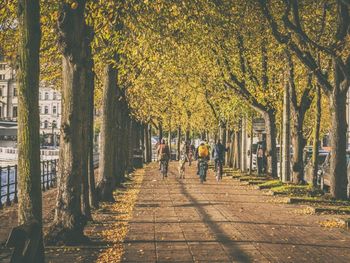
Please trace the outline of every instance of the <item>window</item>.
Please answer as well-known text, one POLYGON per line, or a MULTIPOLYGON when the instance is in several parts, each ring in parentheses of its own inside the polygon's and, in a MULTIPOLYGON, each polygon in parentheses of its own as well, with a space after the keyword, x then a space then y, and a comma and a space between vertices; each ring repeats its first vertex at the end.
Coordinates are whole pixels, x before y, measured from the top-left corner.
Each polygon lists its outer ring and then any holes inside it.
POLYGON ((17 106, 14 106, 13 109, 13 118, 17 118, 17 106))
POLYGON ((53 106, 52 113, 55 114, 57 113, 57 107, 55 106, 53 106))
POLYGON ((42 95, 40 91, 39 94, 39 100, 42 100, 42 95))
POLYGON ((0 74, 0 80, 5 80, 5 74, 0 74))
POLYGON ((56 92, 53 92, 53 100, 56 100, 56 92))
POLYGON ((53 121, 52 122, 52 128, 57 128, 57 124, 55 120, 53 121))
POLYGON ((17 95, 17 88, 14 88, 13 91, 13 96, 16 97, 17 95))
POLYGON ((48 128, 48 121, 46 119, 44 122, 44 127, 45 129, 48 128))
POLYGON ((48 92, 45 92, 45 100, 48 100, 49 98, 49 96, 48 92))
POLYGON ((44 109, 44 114, 48 114, 49 112, 48 106, 45 106, 44 109))
POLYGON ((6 68, 6 64, 0 64, 0 70, 5 70, 6 68))

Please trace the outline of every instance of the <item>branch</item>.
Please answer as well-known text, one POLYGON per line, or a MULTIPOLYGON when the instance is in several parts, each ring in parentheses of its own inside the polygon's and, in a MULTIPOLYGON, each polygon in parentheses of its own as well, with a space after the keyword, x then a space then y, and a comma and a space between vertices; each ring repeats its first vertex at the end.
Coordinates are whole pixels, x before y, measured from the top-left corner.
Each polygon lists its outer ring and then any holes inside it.
POLYGON ((267 7, 267 0, 259 0, 262 11, 265 17, 270 25, 273 34, 276 40, 280 43, 288 46, 289 49, 295 53, 298 58, 303 64, 309 68, 311 72, 315 75, 318 81, 321 85, 326 94, 330 94, 333 89, 332 84, 328 80, 326 74, 323 73, 321 69, 312 56, 309 52, 303 51, 299 48, 297 44, 291 39, 290 35, 285 35, 280 32, 277 24, 267 7))
POLYGON ((208 90, 205 90, 205 96, 207 104, 209 105, 216 119, 219 121, 218 115, 214 107, 214 106, 210 101, 208 93, 208 90))
POLYGON ((249 91, 244 88, 242 89, 241 87, 230 84, 228 81, 224 80, 224 86, 233 90, 241 97, 247 101, 254 109, 261 113, 265 113, 268 111, 267 107, 266 107, 261 104, 253 97, 249 91))

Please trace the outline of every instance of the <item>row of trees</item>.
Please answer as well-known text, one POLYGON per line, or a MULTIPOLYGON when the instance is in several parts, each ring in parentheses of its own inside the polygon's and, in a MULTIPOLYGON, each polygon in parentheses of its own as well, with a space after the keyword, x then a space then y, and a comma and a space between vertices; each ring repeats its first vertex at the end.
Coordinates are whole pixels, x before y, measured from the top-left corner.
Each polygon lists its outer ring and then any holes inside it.
POLYGON ((70 243, 84 241, 83 228, 91 216, 90 208, 97 206, 98 200, 112 201, 114 187, 122 181, 124 174, 130 167, 133 148, 141 141, 147 162, 151 157, 151 128, 158 128, 160 138, 165 130, 170 134, 176 132, 178 137, 188 139, 191 131, 202 136, 218 137, 231 144, 231 156, 227 156, 228 163, 237 168, 244 165, 238 154, 248 149, 239 149, 241 134, 250 133, 251 119, 257 116, 263 117, 266 125, 268 168, 272 176, 277 176, 276 141, 284 137, 287 144, 290 129, 294 149, 292 182, 302 184, 304 167, 302 153, 307 141, 315 143, 315 153, 320 136, 328 132, 330 119, 332 127, 331 193, 334 198, 347 199, 345 98, 349 85, 349 2, 344 0, 299 1, 295 0, 267 1, 196 0, 192 1, 84 0, 56 0, 48 5, 45 1, 7 0, 0 7, 0 42, 4 44, 1 51, 9 58, 18 57, 19 121, 20 224, 34 219, 41 223, 41 203, 39 169, 39 131, 38 92, 39 81, 54 83, 62 91, 63 105, 60 150, 60 171, 55 219, 48 236, 48 241, 70 243), (101 150, 99 175, 96 190, 94 180, 92 162, 92 136, 94 128, 101 130, 101 150), (283 107, 287 113, 289 104, 293 123, 288 129, 288 114, 282 117, 283 107), (101 110, 101 119, 94 122, 94 108, 101 110))

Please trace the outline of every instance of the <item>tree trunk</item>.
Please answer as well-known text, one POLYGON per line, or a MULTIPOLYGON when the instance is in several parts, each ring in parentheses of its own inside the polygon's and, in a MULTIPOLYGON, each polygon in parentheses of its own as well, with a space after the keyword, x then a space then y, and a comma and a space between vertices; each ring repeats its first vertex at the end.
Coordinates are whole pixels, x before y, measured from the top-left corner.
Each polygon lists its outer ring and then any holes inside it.
POLYGON ((332 146, 331 152, 330 169, 331 184, 330 189, 332 197, 343 200, 347 199, 347 188, 348 180, 347 176, 346 149, 347 146, 346 135, 347 126, 346 121, 346 93, 341 91, 340 88, 341 84, 340 79, 340 69, 337 67, 335 67, 335 77, 336 83, 333 91, 330 97, 330 107, 331 113, 332 129, 330 130, 332 146))
MULTIPOLYGON (((88 90, 88 104, 90 105, 87 110, 88 118, 88 141, 88 175, 89 195, 89 203, 92 208, 98 208, 98 203, 96 195, 95 183, 94 164, 94 78, 95 74, 93 71, 93 65, 92 63, 91 69, 88 73, 87 78, 87 82, 92 86, 88 90)), ((91 61, 93 64, 93 59, 91 61)))
POLYGON ((240 141, 241 135, 240 131, 235 131, 234 146, 234 168, 236 169, 240 169, 241 165, 241 143, 240 141))
POLYGON ((277 165, 276 144, 276 129, 275 112, 274 110, 270 110, 264 114, 265 123, 266 135, 267 158, 268 162, 267 164, 268 168, 268 172, 272 177, 276 178, 277 176, 277 165))
POLYGON ((134 121, 130 116, 128 123, 128 145, 127 149, 128 149, 127 157, 128 159, 127 164, 127 169, 128 173, 134 171, 133 162, 134 141, 135 137, 135 128, 134 121))
POLYGON ((150 160, 149 153, 149 141, 148 143, 149 139, 148 126, 146 123, 143 127, 144 131, 143 130, 144 139, 143 143, 144 151, 144 157, 145 163, 149 163, 149 158, 150 160))
POLYGON ((159 142, 161 142, 163 138, 163 130, 161 122, 159 122, 158 127, 158 132, 159 142))
MULTIPOLYGON (((220 139, 222 144, 226 147, 227 136, 226 131, 227 133, 226 126, 226 121, 222 120, 220 122, 220 139)), ((224 162, 223 164, 227 163, 225 162, 225 158, 224 157, 224 162)), ((225 154, 226 156, 226 153, 225 154)))
POLYGON ((151 124, 148 125, 148 129, 149 137, 148 135, 149 141, 148 139, 149 147, 149 158, 150 156, 149 162, 152 162, 153 160, 153 156, 152 141, 152 128, 151 124))
POLYGON ((34 262, 44 262, 44 250, 42 238, 42 199, 41 188, 40 155, 39 116, 39 107, 38 103, 39 95, 39 73, 40 69, 39 62, 39 53, 41 36, 40 21, 40 6, 38 0, 29 1, 21 0, 18 3, 19 41, 19 48, 18 52, 19 56, 17 78, 17 86, 19 91, 18 102, 19 109, 18 120, 18 172, 19 176, 18 181, 18 224, 27 224, 35 221, 40 224, 41 234, 40 242, 38 249, 34 258, 34 262))
POLYGON ((303 116, 297 113, 298 114, 294 114, 293 129, 293 163, 292 167, 293 173, 293 183, 297 184, 301 184, 304 183, 304 171, 303 154, 303 150, 306 144, 306 140, 304 139, 302 131, 303 127, 303 116))
POLYGON ((185 137, 185 141, 188 142, 190 141, 190 131, 188 127, 186 130, 185 137))
POLYGON ((83 131, 81 135, 81 140, 83 141, 83 145, 81 158, 82 170, 82 210, 83 214, 86 218, 87 221, 91 221, 92 219, 90 203, 89 184, 89 156, 90 148, 92 147, 91 143, 92 137, 90 126, 91 118, 91 112, 93 109, 93 104, 91 104, 91 96, 93 96, 93 90, 94 86, 93 79, 93 65, 91 47, 91 42, 93 38, 93 31, 92 27, 86 26, 86 36, 84 39, 84 48, 86 56, 86 61, 85 65, 86 77, 85 88, 83 92, 84 96, 81 98, 82 102, 81 110, 84 114, 85 112, 88 117, 82 120, 83 131))
POLYGON ((81 110, 81 101, 84 96, 85 83, 86 79, 85 64, 84 40, 86 31, 86 27, 84 15, 85 11, 85 1, 80 1, 77 8, 72 9, 70 4, 61 4, 60 13, 58 20, 59 36, 59 44, 63 54, 62 58, 63 70, 62 99, 63 103, 61 120, 62 124, 61 128, 60 145, 60 156, 58 180, 58 192, 54 223, 51 228, 47 237, 49 243, 62 243, 70 244, 79 243, 86 240, 83 230, 86 223, 81 210, 81 203, 82 167, 81 158, 83 146, 81 138, 83 130, 82 120, 87 119, 86 113, 81 110))
POLYGON ((181 140, 181 127, 179 126, 177 130, 177 160, 180 160, 181 140))
POLYGON ((228 129, 226 129, 226 136, 227 140, 226 144, 223 145, 227 148, 229 149, 227 150, 229 151, 225 152, 225 164, 229 166, 230 164, 231 146, 232 141, 231 141, 232 130, 228 129))
POLYGON ((318 163, 319 145, 320 128, 321 116, 321 89, 319 85, 317 85, 316 95, 315 124, 313 134, 313 144, 312 165, 312 184, 313 188, 318 188, 317 181, 318 163))
MULTIPOLYGON (((283 154, 282 159, 283 161, 279 163, 282 167, 282 171, 281 176, 282 182, 289 182, 290 180, 290 126, 290 97, 289 84, 287 81, 284 86, 284 91, 283 112, 283 136, 282 134, 283 140, 283 154)), ((295 149, 294 147, 294 153, 295 151, 296 147, 295 149)))
POLYGON ((115 110, 117 98, 117 70, 111 63, 105 66, 105 78, 103 90, 102 120, 101 127, 101 141, 99 169, 99 179, 97 187, 97 193, 99 201, 105 201, 109 202, 114 201, 113 190, 116 183, 114 175, 114 165, 116 153, 115 118, 116 111, 115 110))
POLYGON ((172 137, 171 139, 171 128, 169 128, 168 137, 168 142, 170 154, 171 154, 172 150, 171 141, 172 137))
POLYGON ((253 139, 254 135, 253 124, 253 119, 252 117, 252 121, 250 133, 250 147, 249 164, 249 172, 250 176, 252 174, 253 162, 253 139))
POLYGON ((282 165, 283 159, 283 111, 282 114, 280 126, 280 136, 279 140, 280 144, 279 153, 279 169, 278 171, 280 179, 282 179, 282 175, 283 169, 282 165))
POLYGON ((235 144, 235 135, 234 131, 231 131, 231 139, 230 148, 229 153, 230 151, 229 158, 229 167, 233 168, 234 166, 234 160, 235 146, 234 148, 235 144))
POLYGON ((247 139, 246 122, 246 118, 243 118, 242 121, 242 132, 241 137, 242 135, 241 143, 242 141, 241 152, 241 171, 243 172, 247 172, 247 139))

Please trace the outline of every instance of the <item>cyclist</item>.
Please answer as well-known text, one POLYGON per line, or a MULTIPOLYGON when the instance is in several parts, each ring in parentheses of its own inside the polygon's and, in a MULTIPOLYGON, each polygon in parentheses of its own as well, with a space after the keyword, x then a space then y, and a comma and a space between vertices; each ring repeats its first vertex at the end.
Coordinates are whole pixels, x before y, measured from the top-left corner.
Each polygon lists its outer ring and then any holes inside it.
MULTIPOLYGON (((165 140, 163 138, 157 149, 158 158, 160 167, 161 167, 161 163, 162 161, 165 162, 166 166, 166 171, 168 171, 168 163, 170 159, 170 152, 169 147, 165 140)), ((165 175, 166 177, 168 176, 166 175, 165 175)))
POLYGON ((190 140, 186 143, 186 153, 188 158, 189 166, 191 166, 194 152, 195 152, 195 148, 193 144, 192 144, 190 140))
POLYGON ((216 144, 214 146, 212 152, 212 157, 213 157, 215 164, 214 169, 216 172, 218 168, 219 169, 221 177, 223 172, 223 167, 224 157, 225 153, 227 150, 223 144, 222 145, 220 140, 218 140, 216 144))
POLYGON ((196 151, 196 159, 198 160, 197 169, 197 175, 200 175, 200 169, 201 165, 206 166, 203 177, 203 181, 206 181, 207 163, 209 160, 210 159, 209 150, 207 146, 203 140, 198 147, 196 151))

